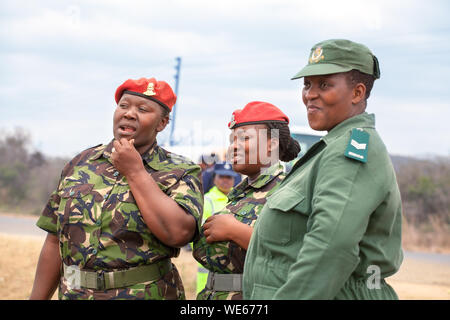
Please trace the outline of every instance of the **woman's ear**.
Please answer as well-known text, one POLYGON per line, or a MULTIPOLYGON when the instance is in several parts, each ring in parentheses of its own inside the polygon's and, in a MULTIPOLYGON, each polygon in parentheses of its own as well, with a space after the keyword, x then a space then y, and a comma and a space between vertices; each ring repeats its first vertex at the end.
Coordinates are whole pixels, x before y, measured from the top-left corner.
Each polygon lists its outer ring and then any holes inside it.
POLYGON ((270 151, 275 150, 273 149, 278 149, 279 147, 279 139, 277 138, 271 138, 270 145, 270 151))
POLYGON ((352 99, 352 104, 355 105, 359 104, 361 101, 365 101, 366 90, 366 86, 362 83, 357 83, 354 87, 352 91, 353 96, 352 99))
POLYGON ((277 156, 278 155, 279 149, 279 139, 277 138, 270 138, 270 139, 268 142, 267 150, 269 155, 273 156, 276 151, 277 156))
POLYGON ((158 133, 159 132, 163 131, 169 122, 169 115, 165 116, 162 116, 158 125, 156 129, 158 133))
POLYGON ((280 151, 279 147, 280 143, 279 142, 279 138, 271 138, 269 143, 268 144, 268 153, 270 160, 270 165, 272 165, 277 162, 280 158, 280 151))

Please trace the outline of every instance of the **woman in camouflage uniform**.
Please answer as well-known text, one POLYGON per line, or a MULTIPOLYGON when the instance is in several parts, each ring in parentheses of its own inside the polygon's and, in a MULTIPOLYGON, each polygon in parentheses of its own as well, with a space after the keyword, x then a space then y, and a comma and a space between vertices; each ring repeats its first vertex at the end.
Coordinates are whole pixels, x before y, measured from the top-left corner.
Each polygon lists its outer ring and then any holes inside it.
POLYGON ((221 300, 228 299, 242 299, 241 281, 246 252, 253 228, 260 210, 266 201, 284 177, 283 167, 278 160, 289 161, 295 158, 300 150, 298 142, 291 138, 288 125, 289 119, 276 107, 266 102, 251 102, 242 109, 234 111, 229 127, 232 131, 230 137, 231 144, 228 150, 228 155, 234 171, 248 176, 228 194, 229 201, 225 208, 216 213, 205 221, 198 239, 194 243, 193 257, 209 270, 207 285, 197 296, 198 300, 211 299, 221 300))
POLYGON ((138 80, 126 80, 116 91, 115 97, 117 104, 113 119, 114 139, 107 145, 100 145, 83 151, 68 163, 63 170, 57 190, 53 193, 37 224, 41 228, 48 232, 38 263, 31 299, 49 299, 59 284, 59 299, 185 299, 184 289, 178 271, 169 258, 178 256, 180 248, 193 239, 198 232, 203 208, 203 198, 200 177, 201 171, 199 166, 186 159, 168 152, 157 145, 156 135, 165 128, 169 120, 169 114, 177 98, 167 82, 142 78, 138 80))

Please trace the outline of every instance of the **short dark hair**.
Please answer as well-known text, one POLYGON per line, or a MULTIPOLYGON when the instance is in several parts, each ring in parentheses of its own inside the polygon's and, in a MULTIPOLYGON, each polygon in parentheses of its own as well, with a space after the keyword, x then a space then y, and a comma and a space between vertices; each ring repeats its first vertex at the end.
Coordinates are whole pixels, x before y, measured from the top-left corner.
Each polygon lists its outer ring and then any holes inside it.
POLYGON ((368 74, 358 71, 360 70, 353 69, 353 70, 343 73, 346 74, 347 84, 353 88, 356 84, 360 83, 364 84, 366 88, 365 100, 366 102, 369 97, 374 84, 375 78, 373 75, 368 74))
POLYGON ((169 110, 163 107, 161 107, 162 113, 162 117, 166 117, 169 116, 170 112, 169 110))

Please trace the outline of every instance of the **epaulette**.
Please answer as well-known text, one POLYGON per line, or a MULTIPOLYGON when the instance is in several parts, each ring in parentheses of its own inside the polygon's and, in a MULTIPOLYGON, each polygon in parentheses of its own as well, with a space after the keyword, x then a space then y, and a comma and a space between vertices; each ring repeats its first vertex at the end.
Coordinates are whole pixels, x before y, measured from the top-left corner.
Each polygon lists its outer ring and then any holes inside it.
POLYGON ((357 160, 366 164, 367 160, 368 152, 369 136, 370 137, 369 133, 365 131, 361 128, 354 128, 351 132, 350 138, 346 149, 344 155, 349 158, 357 160))

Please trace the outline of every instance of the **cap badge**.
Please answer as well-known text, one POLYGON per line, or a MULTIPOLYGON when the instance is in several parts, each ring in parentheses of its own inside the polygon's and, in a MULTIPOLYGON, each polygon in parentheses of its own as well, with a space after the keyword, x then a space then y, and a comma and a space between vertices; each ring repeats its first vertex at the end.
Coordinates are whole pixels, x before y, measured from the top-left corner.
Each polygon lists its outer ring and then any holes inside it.
POLYGON ((156 95, 156 92, 154 90, 154 83, 152 82, 151 81, 148 85, 148 87, 146 91, 142 93, 145 95, 150 96, 156 95))
POLYGON ((309 63, 315 63, 319 62, 319 61, 324 59, 323 52, 323 51, 322 47, 317 47, 312 53, 310 59, 309 58, 309 63))
POLYGON ((229 127, 230 129, 233 128, 236 123, 235 119, 235 115, 233 114, 232 113, 231 122, 229 123, 229 127))
POLYGON ((229 170, 231 169, 231 166, 229 164, 225 164, 224 167, 224 169, 229 170))

